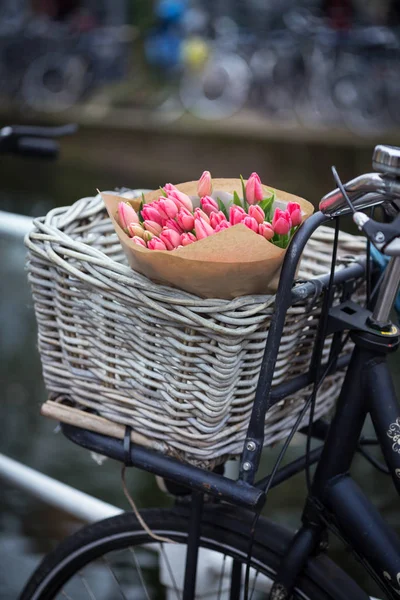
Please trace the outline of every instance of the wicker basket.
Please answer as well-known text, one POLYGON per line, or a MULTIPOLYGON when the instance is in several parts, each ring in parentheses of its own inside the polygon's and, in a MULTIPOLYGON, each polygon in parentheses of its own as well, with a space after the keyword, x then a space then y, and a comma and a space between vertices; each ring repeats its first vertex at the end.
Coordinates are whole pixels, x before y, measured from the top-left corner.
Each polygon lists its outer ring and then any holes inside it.
MULTIPOLYGON (((130 425, 145 444, 198 465, 209 467, 241 452, 250 414, 271 316, 274 310, 274 296, 248 296, 232 300, 202 299, 176 289, 158 285, 130 269, 100 197, 81 199, 70 207, 53 209, 43 218, 35 220, 35 228, 26 238, 29 254, 28 268, 38 326, 39 347, 45 382, 51 401, 70 406, 69 411, 87 411, 101 416, 92 418, 97 422, 130 425)), ((321 308, 321 296, 310 302, 309 298, 289 309, 273 380, 274 386, 308 370, 321 308)), ((265 444, 269 445, 287 436, 310 390, 306 388, 273 406, 267 414, 265 426, 265 444)), ((321 227, 312 237, 306 246, 298 274, 300 279, 309 279, 329 271, 333 234, 332 229, 321 227)), ((315 419, 331 410, 344 376, 339 372, 327 377, 318 395, 315 419)), ((338 257, 365 253, 364 238, 341 234, 338 257)), ((327 338, 324 351, 327 358, 330 342, 327 338)))

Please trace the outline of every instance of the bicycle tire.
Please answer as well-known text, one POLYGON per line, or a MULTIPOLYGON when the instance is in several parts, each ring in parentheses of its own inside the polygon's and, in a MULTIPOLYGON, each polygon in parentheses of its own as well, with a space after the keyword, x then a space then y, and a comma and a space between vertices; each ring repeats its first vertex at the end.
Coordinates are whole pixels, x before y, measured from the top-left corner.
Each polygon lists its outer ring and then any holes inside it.
MULTIPOLYGON (((52 600, 58 597, 71 598, 70 593, 64 592, 65 587, 82 568, 91 564, 94 559, 114 551, 132 548, 145 544, 150 544, 154 546, 154 542, 142 528, 133 513, 125 513, 85 527, 65 540, 51 553, 46 557, 32 575, 20 596, 20 600, 52 600)), ((205 506, 201 531, 201 546, 224 554, 245 564, 247 554, 249 525, 253 515, 228 506, 205 506)), ((294 597, 304 600, 340 600, 351 597, 358 598, 359 587, 353 589, 353 581, 323 554, 309 560, 307 568, 299 580, 294 597)), ((281 557, 293 534, 264 518, 260 518, 254 543, 252 558, 252 567, 262 574, 273 579, 281 557)), ((142 515, 150 529, 158 535, 167 536, 178 542, 186 543, 189 511, 182 506, 172 509, 144 509, 142 515)), ((125 596, 123 592, 122 598, 129 597, 140 598, 136 595, 125 596)), ((243 567, 242 572, 242 586, 244 571, 243 567)), ((90 598, 98 596, 88 594, 90 598)), ((147 595, 139 597, 151 598, 147 595)))

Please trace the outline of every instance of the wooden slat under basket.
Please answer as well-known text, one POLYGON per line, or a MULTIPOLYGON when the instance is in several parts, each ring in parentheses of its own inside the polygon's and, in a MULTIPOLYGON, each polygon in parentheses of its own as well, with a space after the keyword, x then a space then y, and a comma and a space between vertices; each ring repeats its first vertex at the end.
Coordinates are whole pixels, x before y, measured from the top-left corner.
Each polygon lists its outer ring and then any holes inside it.
MULTIPOLYGON (((176 289, 157 285, 128 267, 120 245, 100 197, 81 199, 70 207, 53 209, 43 218, 35 220, 35 228, 26 238, 29 253, 28 268, 38 326, 39 349, 49 398, 42 411, 46 416, 121 438, 126 424, 132 427, 134 441, 198 465, 209 467, 241 452, 250 414, 269 325, 274 309, 274 296, 249 296, 232 300, 202 299, 176 289)), ((321 308, 321 298, 316 297, 311 304, 309 298, 289 309, 274 375, 273 386, 308 370, 321 308)), ((273 406, 267 414, 265 426, 265 444, 269 445, 287 436, 311 389, 306 388, 273 406)), ((308 279, 329 272, 333 234, 332 229, 320 227, 305 248, 298 275, 299 279, 308 279)), ((343 373, 336 373, 327 377, 318 394, 315 419, 331 409, 341 385, 343 373)), ((338 257, 364 254, 365 239, 341 233, 338 257)), ((327 359, 330 342, 328 338, 323 351, 327 359)))

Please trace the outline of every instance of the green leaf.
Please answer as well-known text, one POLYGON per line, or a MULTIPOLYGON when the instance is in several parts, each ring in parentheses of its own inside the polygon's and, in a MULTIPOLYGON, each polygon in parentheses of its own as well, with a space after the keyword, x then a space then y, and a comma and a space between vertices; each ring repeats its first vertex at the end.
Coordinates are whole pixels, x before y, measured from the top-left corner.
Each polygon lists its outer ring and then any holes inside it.
POLYGON ((167 197, 167 194, 161 186, 160 185, 160 190, 162 195, 165 197, 167 197))
POLYGON ((143 192, 141 195, 142 199, 140 204, 138 214, 140 224, 144 222, 144 220, 141 213, 143 206, 145 203, 145 198, 143 192))
POLYGON ((246 211, 247 202, 246 193, 246 187, 242 175, 240 175, 240 178, 242 186, 243 200, 243 205, 246 211))
POLYGON ((219 197, 217 197, 217 201, 220 212, 221 210, 225 216, 228 221, 229 219, 229 218, 227 210, 224 204, 219 197))
POLYGON ((243 206, 241 201, 236 191, 234 191, 233 198, 233 204, 242 208, 243 208, 243 206))
POLYGON ((270 222, 272 217, 272 210, 273 204, 275 200, 275 192, 271 190, 271 196, 262 200, 259 204, 264 211, 266 219, 266 220, 270 222))

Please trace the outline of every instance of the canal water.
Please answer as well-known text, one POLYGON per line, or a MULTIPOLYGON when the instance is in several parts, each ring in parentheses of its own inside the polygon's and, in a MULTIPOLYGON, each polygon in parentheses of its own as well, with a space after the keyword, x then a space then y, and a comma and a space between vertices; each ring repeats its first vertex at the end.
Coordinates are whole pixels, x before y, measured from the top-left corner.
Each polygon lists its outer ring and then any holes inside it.
MULTIPOLYGON (((58 432, 55 423, 39 416, 40 405, 46 397, 36 345, 36 328, 31 297, 24 270, 25 250, 22 239, 0 238, 0 382, 1 386, 0 417, 0 452, 55 478, 124 509, 129 508, 122 492, 119 465, 109 459, 101 467, 94 462, 87 451, 73 445, 58 432)), ((155 164, 159 156, 151 154, 149 146, 156 147, 154 141, 147 140, 147 157, 153 161, 153 175, 148 167, 139 170, 144 158, 125 162, 124 170, 116 165, 115 156, 108 169, 100 167, 81 138, 82 157, 77 156, 78 141, 66 146, 66 157, 53 165, 6 158, 2 164, 3 181, 0 196, 0 209, 35 216, 43 214, 55 205, 70 204, 81 196, 92 195, 96 187, 110 189, 118 185, 154 187, 165 181, 163 167, 157 170, 155 164)), ((0 600, 15 600, 24 582, 41 557, 81 524, 62 512, 49 507, 8 485, 0 484, 0 600)), ((318 174, 315 178, 317 191, 312 187, 313 175, 310 165, 317 153, 315 148, 296 162, 293 148, 288 148, 288 154, 296 163, 284 169, 293 185, 284 186, 284 176, 268 177, 271 184, 316 199, 322 190, 331 189, 331 178, 327 166, 335 156, 334 149, 327 150, 328 157, 319 161, 318 174), (301 171, 306 167, 308 175, 301 171)), ((398 498, 391 485, 390 479, 375 470, 361 458, 355 457, 354 476, 391 524, 400 532, 400 517, 398 498)), ((304 475, 300 474, 277 489, 271 491, 265 514, 294 529, 299 526, 305 491, 304 475)), ((171 503, 158 489, 152 476, 133 469, 129 477, 131 494, 139 507, 165 505, 171 503)), ((238 174, 229 160, 224 163, 220 148, 216 157, 188 162, 186 177, 181 166, 175 166, 172 181, 190 179, 201 171, 200 165, 214 165, 214 173, 233 176, 238 174), (220 161, 221 173, 216 170, 220 161)), ((339 543, 332 540, 330 554, 350 571, 359 582, 367 586, 369 593, 379 596, 379 592, 347 550, 339 543)), ((337 161, 343 163, 348 179, 349 165, 343 158, 343 152, 352 158, 350 165, 358 167, 354 175, 368 168, 365 150, 362 161, 353 150, 345 149, 336 155, 337 161)), ((262 469, 267 473, 280 449, 279 445, 264 452, 262 469)), ((278 173, 279 162, 274 152, 284 160, 280 145, 269 148, 269 160, 278 173)), ((287 461, 302 453, 304 442, 296 438, 288 453, 287 461)), ((252 148, 255 163, 259 161, 257 151, 266 153, 266 149, 257 143, 252 148)), ((225 154, 237 152, 231 142, 225 144, 225 154)), ((397 379, 398 360, 392 359, 392 371, 397 379)), ((102 144, 108 143, 103 135, 102 144)))

